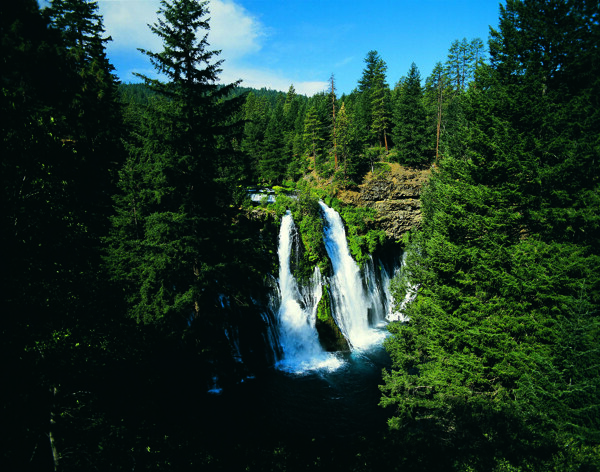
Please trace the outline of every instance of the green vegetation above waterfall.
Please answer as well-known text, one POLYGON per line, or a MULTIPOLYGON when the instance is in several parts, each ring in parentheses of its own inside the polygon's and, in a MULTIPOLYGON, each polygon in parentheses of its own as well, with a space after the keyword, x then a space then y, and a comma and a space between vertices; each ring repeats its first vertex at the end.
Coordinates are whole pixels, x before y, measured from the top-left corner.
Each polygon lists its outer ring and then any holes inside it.
POLYGON ((335 189, 329 188, 324 189, 312 183, 305 181, 299 181, 295 186, 286 188, 280 187, 275 187, 276 199, 273 204, 264 204, 258 207, 268 214, 273 214, 278 221, 289 210, 293 216, 302 240, 302 247, 297 255, 293 257, 294 264, 293 271, 298 279, 305 280, 311 276, 315 266, 318 266, 322 274, 328 274, 331 269, 323 241, 323 222, 319 200, 323 201, 339 212, 345 224, 347 237, 351 254, 358 264, 362 265, 375 250, 383 245, 387 239, 384 231, 376 227, 375 218, 377 211, 371 208, 349 205, 334 197, 335 189))

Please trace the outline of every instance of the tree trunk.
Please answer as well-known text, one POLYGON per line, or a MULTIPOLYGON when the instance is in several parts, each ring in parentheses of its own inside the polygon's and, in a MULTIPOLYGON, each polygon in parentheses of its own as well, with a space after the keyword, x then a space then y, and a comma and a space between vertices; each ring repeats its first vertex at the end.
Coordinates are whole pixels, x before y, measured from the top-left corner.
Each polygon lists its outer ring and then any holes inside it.
POLYGON ((339 170, 338 169, 338 165, 337 146, 336 127, 335 98, 336 100, 335 91, 334 79, 333 74, 330 79, 331 87, 330 93, 332 98, 332 129, 333 141, 334 163, 335 171, 339 170))
POLYGON ((436 164, 438 163, 439 153, 440 130, 441 128, 442 104, 442 95, 441 80, 438 83, 439 94, 438 92, 438 101, 437 120, 436 143, 436 151, 435 160, 436 164))
POLYGON ((52 397, 50 416, 50 427, 48 432, 48 436, 52 453, 54 471, 58 471, 59 456, 58 451, 56 447, 53 431, 54 426, 56 423, 54 418, 55 416, 54 409, 55 411, 55 400, 57 392, 57 387, 51 387, 50 390, 52 397))
POLYGON ((385 128, 383 132, 384 136, 384 140, 385 144, 386 156, 388 153, 388 149, 387 134, 385 128))

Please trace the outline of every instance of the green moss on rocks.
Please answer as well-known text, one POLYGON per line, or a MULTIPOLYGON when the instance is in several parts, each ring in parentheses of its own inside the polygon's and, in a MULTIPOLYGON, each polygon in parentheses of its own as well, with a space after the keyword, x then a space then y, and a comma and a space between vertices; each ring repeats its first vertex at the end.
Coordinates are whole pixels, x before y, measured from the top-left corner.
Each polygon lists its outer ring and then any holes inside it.
POLYGON ((329 352, 338 351, 345 351, 349 350, 349 346, 347 342, 336 323, 332 315, 331 308, 331 301, 328 285, 324 285, 322 296, 317 307, 317 313, 316 328, 319 336, 319 340, 324 349, 329 352))

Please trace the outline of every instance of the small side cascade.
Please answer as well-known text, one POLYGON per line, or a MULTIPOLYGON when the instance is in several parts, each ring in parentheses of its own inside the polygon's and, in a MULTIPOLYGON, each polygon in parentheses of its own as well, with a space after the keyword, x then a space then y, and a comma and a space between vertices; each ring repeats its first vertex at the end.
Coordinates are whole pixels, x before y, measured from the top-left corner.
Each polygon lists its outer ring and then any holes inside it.
POLYGON ((323 350, 318 338, 318 334, 316 330, 316 309, 322 293, 321 275, 317 267, 308 287, 300 290, 290 268, 290 259, 293 241, 297 236, 292 216, 288 211, 283 217, 280 230, 278 254, 279 262, 279 306, 277 313, 279 332, 279 339, 282 355, 281 359, 276 363, 276 367, 282 370, 297 373, 315 369, 335 369, 341 365, 341 361, 334 355, 323 350))
MULTIPOLYGON (((405 251, 402 258, 401 267, 398 276, 405 279, 407 287, 406 293, 397 310, 389 313, 387 317, 388 321, 394 321, 407 322, 411 319, 403 313, 408 305, 416 298, 419 286, 411 283, 407 278, 408 277, 405 270, 407 253, 405 251)), ((392 307, 395 305, 392 298, 392 307)))
POLYGON ((370 304, 362 281, 359 267, 350 255, 344 227, 341 217, 336 211, 320 201, 325 220, 324 231, 324 243, 333 267, 333 275, 330 281, 333 313, 339 327, 353 349, 365 349, 381 340, 384 335, 381 331, 375 330, 369 323, 369 312, 370 304))
POLYGON ((396 275, 400 273, 400 265, 396 265, 392 268, 391 272, 385 269, 385 267, 381 266, 381 287, 383 288, 385 304, 385 321, 386 323, 390 321, 390 317, 394 310, 394 305, 395 301, 390 288, 391 281, 396 275))
POLYGON ((390 274, 384 265, 380 263, 376 265, 371 255, 364 265, 363 272, 363 276, 367 290, 367 296, 369 304, 369 322, 375 326, 383 326, 388 323, 390 313, 392 313, 394 300, 390 290, 390 280, 398 270, 396 267, 392 267, 393 274, 390 274))
POLYGON ((281 358, 282 355, 280 346, 277 314, 281 301, 281 294, 279 288, 278 280, 272 274, 267 274, 266 283, 266 287, 269 293, 269 300, 268 304, 262 311, 261 316, 266 329, 263 335, 263 339, 266 341, 266 345, 270 347, 274 357, 273 362, 281 358))

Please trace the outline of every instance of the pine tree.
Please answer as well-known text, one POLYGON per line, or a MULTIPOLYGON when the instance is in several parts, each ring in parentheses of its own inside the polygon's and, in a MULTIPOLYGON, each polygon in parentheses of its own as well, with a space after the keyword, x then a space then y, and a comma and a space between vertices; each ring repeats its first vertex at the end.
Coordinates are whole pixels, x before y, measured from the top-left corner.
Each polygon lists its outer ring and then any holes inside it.
POLYGON ((105 37, 102 19, 98 12, 97 2, 86 0, 53 0, 48 11, 52 26, 61 37, 61 45, 67 52, 66 57, 73 81, 65 85, 72 91, 72 99, 65 104, 68 108, 67 117, 69 124, 60 130, 61 137, 74 153, 72 170, 77 189, 80 212, 86 215, 86 223, 94 234, 106 234, 106 215, 110 207, 110 196, 114 191, 117 169, 122 163, 122 113, 117 98, 117 79, 113 72, 114 68, 106 56, 106 43, 111 39, 105 37))
POLYGON ((286 95, 284 104, 283 108, 283 112, 285 123, 285 127, 287 131, 293 128, 296 116, 298 112, 298 106, 297 95, 294 86, 291 84, 286 95))
POLYGON ((331 116, 332 126, 331 136, 332 142, 332 153, 334 157, 334 173, 338 168, 338 162, 337 139, 337 133, 336 110, 336 92, 334 75, 332 74, 330 77, 330 89, 329 93, 332 105, 332 112, 331 116))
POLYGON ((121 195, 116 198, 118 215, 114 218, 109 261, 114 278, 125 284, 130 316, 142 322, 163 326, 170 332, 180 331, 203 314, 202 307, 210 302, 215 294, 212 288, 216 268, 225 258, 221 256, 226 236, 220 234, 219 202, 224 189, 215 182, 218 159, 218 136, 227 136, 229 125, 223 125, 230 113, 227 97, 235 84, 217 86, 220 61, 212 62, 217 52, 208 50, 207 34, 197 37, 209 28, 207 3, 190 0, 161 1, 158 22, 150 29, 163 40, 164 49, 158 53, 145 51, 158 71, 168 78, 168 82, 144 77, 147 86, 158 95, 144 120, 137 142, 132 147, 129 158, 121 174, 121 195))
POLYGON ((294 179, 301 177, 305 172, 307 168, 304 140, 304 123, 307 107, 307 101, 298 99, 298 111, 291 136, 291 141, 292 159, 288 168, 288 174, 294 179))
POLYGON ((420 76, 417 66, 413 63, 410 68, 408 76, 403 84, 401 92, 395 104, 394 111, 394 125, 393 137, 398 159, 400 163, 413 166, 424 165, 430 161, 431 148, 428 136, 427 113, 423 101, 423 95, 420 83, 420 76))
POLYGON ((469 47, 469 43, 465 37, 461 41, 457 40, 453 41, 448 54, 448 58, 446 62, 446 73, 450 78, 456 93, 464 92, 470 75, 470 67, 473 60, 469 47))
POLYGON ((475 38, 469 42, 465 37, 461 41, 457 40, 453 41, 448 53, 448 57, 445 66, 445 73, 449 79, 457 95, 467 90, 468 84, 474 79, 476 69, 484 63, 485 57, 485 53, 483 41, 479 38, 475 38))
POLYGON ((298 130, 298 123, 303 117, 303 98, 297 94, 292 84, 286 96, 283 111, 284 146, 283 153, 287 167, 286 171, 287 175, 293 178, 297 174, 300 161, 300 156, 302 152, 297 149, 302 132, 298 130))
POLYGON ((490 51, 492 63, 499 73, 508 75, 503 81, 506 87, 514 91, 515 100, 509 102, 513 109, 511 121, 530 138, 527 147, 540 168, 540 183, 538 197, 543 198, 542 207, 534 219, 542 226, 538 229, 551 238, 598 246, 597 229, 600 222, 589 209, 600 203, 596 191, 599 178, 598 172, 595 129, 600 121, 598 108, 592 105, 594 96, 600 88, 600 83, 594 74, 598 67, 597 52, 594 43, 598 38, 598 27, 594 20, 598 15, 598 5, 580 5, 576 2, 512 2, 502 9, 500 22, 502 34, 493 30, 490 51))
POLYGON ((322 125, 318 115, 317 109, 313 106, 308 109, 304 122, 304 131, 303 136, 306 150, 308 154, 309 158, 312 162, 312 169, 319 172, 320 168, 321 155, 322 151, 322 125))
POLYGON ((244 106, 244 136, 242 142, 242 150, 249 156, 251 172, 254 181, 258 181, 258 171, 259 163, 262 153, 262 146, 268 121, 269 106, 265 97, 257 97, 254 92, 250 92, 247 97, 244 106))
POLYGON ((268 184, 277 184, 283 181, 289 162, 285 152, 284 131, 283 132, 284 118, 284 108, 282 103, 280 102, 272 113, 269 120, 265 133, 262 149, 261 158, 259 164, 260 178, 268 184))
POLYGON ((378 142, 380 148, 385 147, 386 154, 388 151, 387 132, 389 125, 388 114, 389 116, 389 88, 386 82, 385 74, 387 67, 381 59, 377 64, 374 72, 373 82, 371 92, 371 102, 372 118, 371 129, 378 142))
POLYGON ((0 39, 2 43, 2 90, 0 94, 0 128, 1 182, 0 241, 2 248, 3 321, 1 354, 8 368, 4 377, 6 384, 2 422, 9 436, 2 435, 2 462, 18 469, 58 469, 68 462, 60 450, 74 423, 81 419, 73 404, 88 410, 91 395, 82 388, 83 378, 98 364, 102 334, 109 328, 105 308, 110 297, 100 262, 101 248, 99 242, 107 217, 104 193, 109 191, 109 164, 118 152, 119 133, 112 133, 119 123, 118 108, 113 96, 98 97, 95 93, 106 88, 108 95, 114 86, 113 78, 102 74, 111 70, 110 64, 93 62, 101 58, 101 23, 91 10, 84 10, 78 20, 91 26, 86 32, 87 45, 95 45, 76 55, 66 38, 71 20, 57 26, 58 18, 47 9, 42 12, 34 0, 4 2, 0 7, 0 39), (102 110, 107 116, 94 116, 102 110), (85 345, 85 353, 77 349, 85 345))
POLYGON ((376 51, 373 50, 368 52, 367 56, 364 61, 366 65, 359 81, 359 98, 356 113, 357 125, 360 127, 361 137, 365 144, 372 144, 379 143, 380 148, 385 143, 388 124, 389 102, 389 88, 386 82, 385 73, 388 67, 376 51))
POLYGON ((574 333, 597 333, 600 279, 597 248, 598 196, 599 184, 591 166, 595 137, 587 125, 597 119, 597 112, 587 115, 585 102, 599 82, 588 74, 597 67, 597 50, 592 45, 598 36, 598 8, 587 9, 575 2, 510 1, 501 9, 500 30, 493 32, 490 48, 491 67, 483 66, 461 103, 465 126, 457 127, 456 142, 451 142, 423 197, 423 231, 413 241, 407 268, 412 282, 420 285, 418 298, 409 307, 410 323, 391 327, 395 336, 387 341, 395 368, 385 376, 383 404, 398 408, 390 425, 407 430, 413 419, 443 441, 462 449, 462 469, 470 462, 476 469, 489 470, 504 462, 530 464, 541 471, 550 468, 541 455, 558 451, 556 457, 578 464, 597 464, 598 416, 600 405, 596 396, 600 358, 589 336, 582 334, 575 342, 574 333), (492 454, 482 454, 469 445, 488 444, 492 454), (515 438, 507 451, 502 445, 509 437, 515 438), (572 51, 574 44, 583 51, 583 59, 572 51), (574 160, 573 149, 585 150, 574 160), (573 450, 564 444, 579 444, 573 450), (586 368, 577 362, 585 358, 586 368))
POLYGON ((428 114, 431 132, 431 136, 435 136, 435 160, 438 161, 440 150, 440 142, 446 126, 445 126, 448 103, 448 99, 451 94, 449 88, 449 81, 443 70, 442 64, 439 61, 434 68, 431 75, 426 80, 424 95, 424 103, 428 114))
POLYGON ((351 137, 350 120, 345 108, 345 104, 343 101, 342 104, 337 115, 336 126, 337 124, 336 140, 338 145, 336 149, 344 171, 344 178, 348 178, 348 171, 351 148, 351 137))

